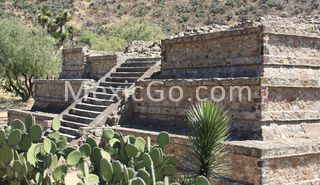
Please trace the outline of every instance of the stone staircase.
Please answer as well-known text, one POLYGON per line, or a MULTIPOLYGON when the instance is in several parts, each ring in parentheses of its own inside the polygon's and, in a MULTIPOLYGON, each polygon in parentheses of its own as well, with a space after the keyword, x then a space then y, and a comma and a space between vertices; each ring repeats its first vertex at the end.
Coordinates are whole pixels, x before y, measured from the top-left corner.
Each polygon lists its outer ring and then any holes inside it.
POLYGON ((59 116, 61 120, 61 126, 60 130, 61 134, 67 137, 69 142, 80 136, 79 129, 82 127, 95 127, 97 124, 104 125, 108 117, 113 113, 118 111, 118 106, 121 100, 121 96, 117 96, 125 90, 128 90, 133 88, 136 81, 150 77, 155 71, 159 70, 160 64, 160 58, 135 58, 131 59, 128 59, 124 62, 117 65, 111 71, 98 81, 92 89, 91 88, 87 94, 76 101, 63 112, 59 116))

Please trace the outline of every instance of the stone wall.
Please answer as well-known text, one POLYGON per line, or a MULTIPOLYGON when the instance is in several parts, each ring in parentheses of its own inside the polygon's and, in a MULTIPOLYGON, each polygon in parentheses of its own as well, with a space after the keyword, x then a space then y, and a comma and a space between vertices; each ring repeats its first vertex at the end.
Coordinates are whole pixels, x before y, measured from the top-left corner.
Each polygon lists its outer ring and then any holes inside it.
POLYGON ((163 40, 161 44, 162 53, 161 78, 197 78, 220 77, 252 77, 261 75, 261 57, 263 40, 262 39, 262 27, 254 27, 239 30, 225 31, 179 38, 163 40))
POLYGON ((57 113, 61 112, 71 104, 72 104, 74 100, 72 97, 71 91, 68 87, 69 83, 73 90, 75 95, 77 96, 79 91, 81 87, 83 88, 79 95, 81 97, 84 93, 85 89, 89 89, 95 82, 94 80, 84 79, 73 79, 68 80, 35 80, 34 85, 34 92, 33 97, 35 101, 34 106, 33 104, 32 110, 37 111, 41 111, 57 113), (66 92, 68 97, 66 101, 66 92))
POLYGON ((35 112, 22 110, 10 109, 8 112, 8 119, 9 125, 13 120, 18 119, 24 121, 28 115, 32 114, 35 117, 36 123, 40 125, 43 129, 47 129, 48 127, 48 122, 46 121, 49 121, 59 116, 56 114, 47 113, 41 112, 35 112))
POLYGON ((296 140, 278 141, 237 141, 227 142, 227 147, 230 151, 231 162, 231 174, 229 175, 229 179, 246 184, 253 184, 257 185, 268 184, 320 184, 320 160, 319 156, 320 152, 319 143, 319 139, 308 140, 304 139, 300 140, 294 139, 296 140))
MULTIPOLYGON (((132 124, 143 123, 151 128, 163 128, 164 125, 173 130, 171 127, 176 127, 179 134, 179 129, 185 128, 186 120, 186 112, 189 107, 197 102, 197 94, 202 98, 208 98, 212 100, 211 91, 214 91, 214 98, 226 107, 231 115, 231 124, 232 138, 237 139, 262 139, 261 126, 267 126, 272 124, 287 125, 297 125, 303 123, 320 123, 319 111, 320 101, 317 97, 319 93, 319 87, 314 87, 310 88, 270 85, 262 85, 261 78, 243 78, 229 79, 224 78, 220 79, 196 79, 190 80, 174 79, 153 80, 140 81, 135 85, 139 86, 135 93, 136 100, 142 98, 144 101, 133 101, 133 119, 132 124), (176 86, 182 87, 183 97, 180 101, 174 102, 169 100, 169 88, 176 86), (163 101, 154 101, 147 96, 149 91, 152 98, 159 98, 161 92, 165 95, 163 101), (222 96, 220 88, 225 89, 225 98, 221 101, 222 96), (248 100, 248 89, 251 91, 251 101, 248 100), (239 86, 243 95, 239 95, 239 89, 233 88, 239 86), (241 102, 239 97, 244 98, 241 102), (201 89, 197 93, 197 88, 201 89)), ((173 98, 178 98, 180 94, 176 88, 171 94, 177 96, 173 98)))
POLYGON ((257 78, 245 78, 231 79, 212 79, 176 80, 172 79, 160 80, 149 80, 137 82, 136 84, 139 88, 136 89, 135 94, 136 99, 141 99, 144 101, 133 101, 133 121, 129 121, 133 124, 145 122, 149 123, 148 127, 162 127, 169 128, 174 127, 178 129, 183 129, 186 125, 186 113, 188 108, 196 103, 198 98, 204 99, 205 98, 212 99, 212 97, 218 100, 223 99, 220 103, 224 105, 229 111, 232 116, 232 135, 236 138, 241 138, 249 135, 252 137, 258 137, 259 132, 249 124, 261 119, 261 114, 260 110, 261 106, 261 96, 262 90, 259 86, 261 80, 257 78), (170 88, 174 86, 180 86, 184 94, 180 94, 178 90, 174 89, 170 92, 170 88), (176 99, 181 95, 182 96, 181 100, 174 102, 169 99, 169 94, 172 94, 172 97, 176 99), (152 98, 159 98, 161 93, 163 93, 163 101, 155 101, 151 99, 152 98), (148 97, 148 92, 150 92, 151 98, 148 97), (235 86, 242 88, 240 91, 235 86), (242 95, 238 94, 242 91, 242 95), (221 92, 225 90, 224 94, 221 92))
MULTIPOLYGON (((245 23, 228 28, 223 31, 164 40, 161 47, 162 51, 162 65, 161 73, 153 78, 160 78, 137 83, 145 89, 137 89, 135 96, 144 97, 144 101, 140 102, 134 100, 133 103, 135 120, 134 124, 144 121, 150 125, 156 124, 159 128, 163 124, 185 126, 186 112, 188 107, 196 102, 194 98, 198 87, 205 86, 210 89, 220 86, 227 91, 232 86, 249 86, 252 94, 252 101, 230 101, 222 100, 222 104, 229 108, 232 116, 231 127, 233 139, 263 139, 261 127, 273 124, 286 125, 284 124, 295 125, 303 123, 320 123, 319 109, 320 101, 318 97, 319 92, 320 66, 320 31, 319 22, 314 22, 307 20, 290 20, 279 18, 279 21, 286 22, 286 25, 277 24, 277 19, 271 17, 270 19, 263 19, 258 23, 245 23), (184 98, 178 102, 168 101, 167 97, 162 101, 152 101, 146 100, 148 84, 159 81, 163 84, 153 85, 150 92, 154 95, 157 90, 168 92, 171 87, 180 86, 185 94, 184 98), (255 80, 254 85, 244 76, 255 80)), ((229 98, 230 92, 226 91, 226 97, 229 98)))
POLYGON ((85 76, 86 56, 88 52, 88 50, 84 48, 71 48, 69 49, 63 49, 62 52, 62 71, 60 75, 60 79, 75 79, 84 78, 85 76))
POLYGON ((62 66, 62 71, 59 79, 80 79, 91 78, 97 80, 104 76, 109 70, 117 64, 117 56, 115 53, 96 51, 89 50, 85 48, 71 48, 67 49, 63 49, 62 56, 63 65, 62 66))
POLYGON ((117 63, 117 55, 100 55, 94 54, 96 55, 89 55, 87 58, 88 62, 87 63, 88 68, 87 71, 87 77, 90 78, 97 80, 101 78, 111 70, 117 63))

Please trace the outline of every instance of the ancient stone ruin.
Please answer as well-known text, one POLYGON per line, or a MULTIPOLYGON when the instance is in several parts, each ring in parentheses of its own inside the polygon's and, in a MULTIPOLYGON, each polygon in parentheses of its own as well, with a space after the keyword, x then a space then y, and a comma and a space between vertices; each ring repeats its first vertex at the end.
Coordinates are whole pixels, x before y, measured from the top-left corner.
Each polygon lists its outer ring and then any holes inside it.
MULTIPOLYGON (((248 22, 230 27, 215 27, 205 33, 194 31, 161 41, 161 58, 155 57, 158 49, 149 49, 154 53, 148 56, 142 51, 135 54, 124 53, 92 55, 82 49, 64 50, 64 62, 61 77, 70 79, 78 87, 77 78, 88 78, 89 80, 80 79, 89 85, 88 93, 71 104, 69 100, 64 111, 61 107, 62 132, 72 141, 81 141, 86 137, 100 136, 100 127, 107 125, 120 125, 113 128, 124 133, 143 136, 149 135, 154 136, 156 131, 166 130, 172 133, 173 141, 167 150, 180 158, 185 151, 184 144, 188 141, 185 136, 186 112, 189 106, 195 103, 198 98, 225 97, 220 102, 229 109, 232 116, 231 125, 231 139, 226 144, 230 152, 231 160, 231 174, 225 177, 224 184, 320 184, 320 108, 320 24, 319 20, 309 19, 266 17, 257 22, 248 22), (184 94, 179 101, 172 102, 169 98, 169 88, 180 86, 184 94), (112 99, 114 92, 110 92, 110 87, 120 87, 119 100, 112 99), (153 98, 158 99, 163 91, 163 101, 153 101, 148 98, 148 87, 153 98), (93 84, 90 79, 100 79, 93 84)), ((35 100, 39 110, 46 107, 44 102, 50 102, 52 107, 61 103, 61 91, 64 95, 64 83, 62 79, 55 81, 44 81, 40 80, 36 83, 35 100)), ((24 116, 22 112, 12 110, 9 114, 11 118, 24 116)), ((181 95, 176 87, 171 93, 177 100, 181 95)), ((181 157, 178 164, 183 165, 181 157)), ((139 49, 132 49, 129 51, 139 51, 139 49)))

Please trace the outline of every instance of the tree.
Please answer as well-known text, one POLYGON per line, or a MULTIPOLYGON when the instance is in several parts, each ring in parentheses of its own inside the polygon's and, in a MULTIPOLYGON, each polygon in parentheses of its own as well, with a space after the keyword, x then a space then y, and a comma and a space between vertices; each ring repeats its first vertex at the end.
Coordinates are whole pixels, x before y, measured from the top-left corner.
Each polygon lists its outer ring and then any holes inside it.
POLYGON ((49 36, 39 27, 31 28, 26 25, 18 19, 10 18, 0 18, 0 78, 2 79, 2 83, 0 83, 6 90, 11 91, 22 98, 23 101, 27 101, 32 95, 33 85, 34 79, 52 77, 59 74, 60 64, 59 57, 57 57, 55 45, 55 39, 49 36))
POLYGON ((211 101, 206 102, 202 102, 195 105, 190 108, 187 113, 189 130, 190 132, 189 137, 191 141, 187 158, 190 165, 191 170, 197 175, 195 176, 202 175, 208 178, 213 181, 217 178, 226 173, 227 173, 227 156, 227 152, 224 146, 224 142, 228 139, 229 125, 229 117, 226 111, 218 104, 211 101))
POLYGON ((60 14, 56 16, 53 16, 53 13, 49 10, 48 6, 42 6, 38 11, 37 17, 38 19, 39 24, 45 29, 46 29, 48 33, 58 40, 57 44, 60 48, 63 44, 68 38, 72 38, 74 33, 74 27, 66 25, 68 21, 70 21, 72 17, 72 14, 70 10, 65 10, 60 14))

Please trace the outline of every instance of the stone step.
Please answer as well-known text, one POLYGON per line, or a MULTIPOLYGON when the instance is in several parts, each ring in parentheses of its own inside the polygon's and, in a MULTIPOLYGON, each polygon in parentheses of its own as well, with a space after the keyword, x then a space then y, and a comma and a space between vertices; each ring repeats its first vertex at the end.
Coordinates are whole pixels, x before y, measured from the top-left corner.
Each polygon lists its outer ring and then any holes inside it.
POLYGON ((113 73, 109 76, 114 77, 140 77, 145 73, 141 72, 116 72, 114 73, 113 73))
POLYGON ((102 92, 106 94, 111 94, 118 93, 124 90, 125 90, 125 88, 119 87, 101 86, 106 84, 103 83, 105 82, 100 82, 100 86, 97 86, 96 88, 96 92, 102 92))
POLYGON ((82 102, 85 103, 87 103, 95 105, 101 105, 108 106, 113 103, 115 103, 115 100, 105 100, 94 98, 86 97, 88 98, 83 98, 82 102))
POLYGON ((66 137, 68 142, 70 142, 77 138, 79 136, 72 135, 65 133, 60 133, 61 136, 65 136, 66 137))
POLYGON ((132 84, 133 83, 118 82, 100 82, 100 86, 107 87, 112 87, 117 89, 118 88, 129 88, 132 84))
POLYGON ((69 113, 72 114, 80 116, 88 117, 92 118, 96 118, 97 116, 101 114, 101 112, 92 111, 80 109, 73 108, 71 109, 70 109, 69 113))
POLYGON ((126 61, 128 62, 124 62, 123 65, 122 63, 120 67, 150 67, 156 63, 156 62, 143 61, 143 62, 138 61, 134 61, 130 62, 126 61))
POLYGON ((79 103, 77 104, 76 104, 75 108, 87 110, 102 112, 108 107, 103 105, 98 105, 83 103, 79 103))
POLYGON ((94 119, 92 118, 81 116, 74 115, 69 113, 70 114, 67 114, 63 115, 63 119, 69 121, 77 122, 86 124, 90 124, 94 119))
POLYGON ((73 129, 78 129, 82 127, 88 127, 88 124, 86 124, 75 122, 63 120, 61 120, 61 125, 66 127, 75 128, 73 129))
POLYGON ((116 69, 116 72, 145 72, 150 68, 148 67, 120 67, 116 69))
POLYGON ((128 83, 137 81, 139 78, 140 77, 107 77, 106 80, 106 82, 123 82, 128 83))
POLYGON ((161 58, 159 57, 149 58, 145 58, 141 57, 139 58, 131 58, 126 60, 126 62, 154 62, 154 63, 161 60, 161 58))
POLYGON ((100 99, 111 100, 117 100, 115 99, 118 97, 114 96, 114 94, 110 94, 102 92, 90 92, 88 96, 89 97, 100 99))
MULTIPOLYGON (((70 142, 78 137, 77 135, 73 135, 61 132, 60 131, 59 129, 60 135, 61 136, 62 136, 66 137, 68 142, 70 142)), ((46 130, 44 134, 46 136, 54 131, 50 130, 46 130)), ((61 130, 61 127, 60 128, 61 130)))
POLYGON ((79 136, 79 130, 77 129, 72 128, 63 126, 60 126, 59 132, 62 133, 71 135, 75 136, 79 136))

